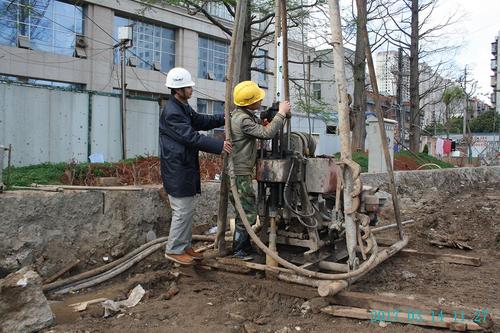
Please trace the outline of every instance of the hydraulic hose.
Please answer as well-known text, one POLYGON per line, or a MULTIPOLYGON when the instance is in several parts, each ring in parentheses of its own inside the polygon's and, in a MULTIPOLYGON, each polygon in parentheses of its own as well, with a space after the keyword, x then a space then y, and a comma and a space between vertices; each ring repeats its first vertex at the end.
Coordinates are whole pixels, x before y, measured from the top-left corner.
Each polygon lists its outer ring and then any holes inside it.
POLYGON ((57 281, 43 286, 43 291, 49 291, 58 288, 84 280, 109 270, 125 262, 134 257, 138 254, 152 246, 158 243, 163 243, 167 241, 169 237, 161 237, 147 243, 141 246, 133 251, 122 257, 110 263, 86 272, 70 277, 66 279, 57 281))
MULTIPOLYGON (((288 209, 294 214, 299 217, 305 218, 309 218, 314 216, 315 214, 314 208, 313 207, 312 212, 308 213, 303 213, 296 210, 291 206, 288 200, 287 195, 288 190, 292 172, 293 172, 295 162, 296 161, 292 160, 292 164, 290 168, 284 188, 283 194, 285 204, 288 209)), ((315 226, 311 226, 305 225, 310 228, 317 227, 317 221, 315 226)))
POLYGON ((124 262, 120 265, 112 269, 97 276, 92 277, 85 281, 73 285, 67 286, 64 288, 55 292, 57 294, 64 294, 69 292, 73 292, 81 289, 90 287, 99 284, 112 278, 120 274, 138 262, 165 246, 165 243, 160 243, 149 247, 136 255, 136 256, 124 262))

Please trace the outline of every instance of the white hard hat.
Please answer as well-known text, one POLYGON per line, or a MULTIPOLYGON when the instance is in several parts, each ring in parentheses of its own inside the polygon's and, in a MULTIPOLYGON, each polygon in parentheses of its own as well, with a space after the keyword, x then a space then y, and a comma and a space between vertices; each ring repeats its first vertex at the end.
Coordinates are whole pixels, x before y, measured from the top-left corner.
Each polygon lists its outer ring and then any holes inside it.
POLYGON ((174 88, 179 88, 190 87, 195 86, 195 84, 192 80, 191 74, 185 69, 180 67, 175 67, 168 72, 165 85, 169 88, 173 89, 174 88))

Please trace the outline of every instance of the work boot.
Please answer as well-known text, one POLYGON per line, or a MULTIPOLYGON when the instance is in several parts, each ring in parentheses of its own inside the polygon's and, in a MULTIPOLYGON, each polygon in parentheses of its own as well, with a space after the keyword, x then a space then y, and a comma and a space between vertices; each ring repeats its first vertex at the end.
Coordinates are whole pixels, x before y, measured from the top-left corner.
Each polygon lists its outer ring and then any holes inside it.
POLYGON ((240 250, 236 252, 232 255, 232 259, 233 258, 244 261, 249 261, 253 260, 253 257, 249 255, 243 250, 240 250))
POLYGON ((193 263, 193 257, 185 253, 179 254, 177 254, 165 253, 165 257, 169 260, 177 263, 183 265, 192 265, 193 263))
POLYGON ((186 249, 185 253, 190 256, 195 260, 202 260, 204 257, 205 256, 201 253, 195 252, 193 248, 191 247, 187 249, 186 249))
POLYGON ((240 226, 236 225, 235 230, 233 237, 233 257, 238 259, 248 261, 254 259, 248 255, 249 250, 251 249, 250 238, 245 228, 240 226))

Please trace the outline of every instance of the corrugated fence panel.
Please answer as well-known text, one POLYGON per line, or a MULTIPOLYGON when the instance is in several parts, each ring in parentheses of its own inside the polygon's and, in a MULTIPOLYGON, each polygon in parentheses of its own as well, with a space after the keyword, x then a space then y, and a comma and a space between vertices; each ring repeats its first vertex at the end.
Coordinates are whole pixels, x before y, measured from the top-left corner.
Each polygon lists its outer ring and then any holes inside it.
MULTIPOLYGON (((158 155, 159 104, 155 101, 134 99, 127 99, 126 127, 127 145, 127 158, 132 158, 137 156, 158 155)), ((91 153, 98 153, 103 154, 105 161, 114 162, 121 159, 120 105, 120 97, 110 96, 92 95, 92 108, 91 153)))
POLYGON ((88 136, 88 94, 51 90, 48 108, 50 114, 49 121, 50 132, 49 151, 49 161, 54 162, 66 162, 72 159, 81 162, 87 162, 88 136))
POLYGON ((127 157, 142 156, 158 156, 159 134, 159 104, 155 101, 138 100, 134 99, 127 99, 127 157))
POLYGON ((22 166, 50 162, 66 162, 71 160, 86 161, 87 145, 88 113, 88 99, 87 94, 52 90, 45 88, 32 87, 4 84, 0 84, 0 140, 4 145, 13 144, 12 162, 14 166, 22 166))
POLYGON ((116 97, 93 95, 92 98, 91 114, 92 119, 91 138, 91 153, 96 153, 103 154, 105 161, 117 161, 121 159, 121 143, 120 120, 120 99, 116 97))

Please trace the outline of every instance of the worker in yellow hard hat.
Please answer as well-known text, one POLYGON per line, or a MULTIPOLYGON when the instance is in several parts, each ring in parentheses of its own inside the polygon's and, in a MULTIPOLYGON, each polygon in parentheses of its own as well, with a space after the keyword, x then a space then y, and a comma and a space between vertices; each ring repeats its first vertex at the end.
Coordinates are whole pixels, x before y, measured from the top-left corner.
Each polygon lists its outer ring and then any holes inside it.
MULTIPOLYGON (((257 216, 257 208, 256 197, 252 182, 252 176, 256 161, 257 155, 257 139, 272 139, 279 131, 283 126, 285 118, 291 115, 291 106, 288 101, 280 102, 277 114, 273 118, 271 122, 266 126, 261 123, 260 119, 255 116, 255 112, 260 109, 262 101, 265 96, 265 91, 252 81, 243 81, 234 87, 233 96, 233 101, 237 108, 232 112, 231 117, 232 157, 234 171, 236 178, 236 184, 243 208, 250 224, 255 224, 257 216)), ((249 236, 239 216, 237 215, 234 235, 233 240, 233 256, 238 259, 247 260, 253 259, 248 254, 251 249, 249 236)), ((234 205, 234 199, 230 191, 230 201, 234 205)))

